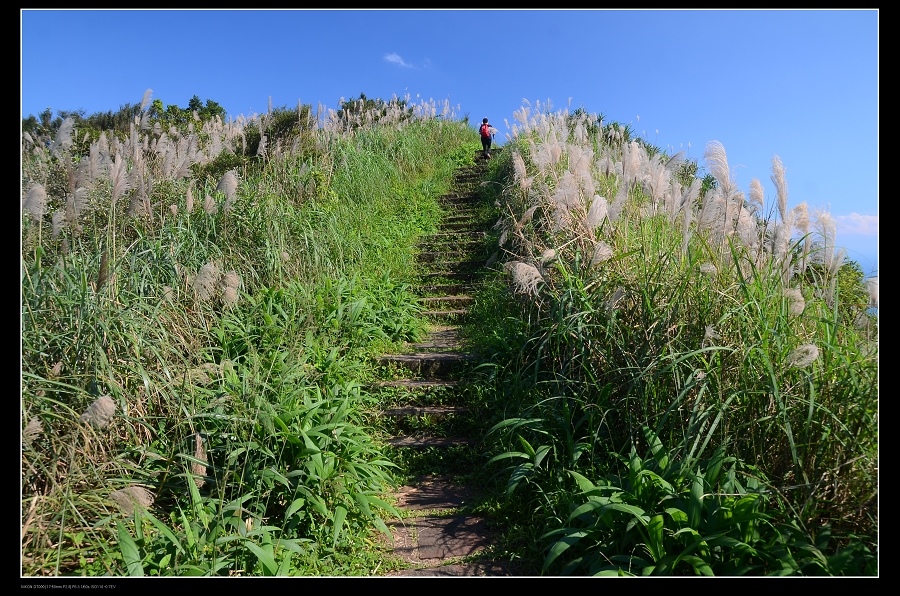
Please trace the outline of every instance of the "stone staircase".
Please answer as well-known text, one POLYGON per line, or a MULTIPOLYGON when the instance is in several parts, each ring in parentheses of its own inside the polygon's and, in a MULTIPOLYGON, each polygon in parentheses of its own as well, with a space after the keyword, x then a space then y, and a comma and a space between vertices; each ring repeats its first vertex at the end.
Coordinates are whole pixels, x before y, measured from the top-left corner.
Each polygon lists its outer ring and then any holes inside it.
POLYGON ((389 444, 406 452, 401 460, 440 462, 419 467, 435 471, 421 474, 393 495, 402 518, 388 522, 394 537, 392 551, 404 569, 387 574, 394 576, 513 576, 510 566, 491 559, 491 521, 473 512, 480 491, 463 480, 478 458, 479 433, 487 431, 471 401, 471 368, 478 364, 477 356, 468 350, 459 332, 473 299, 479 276, 488 258, 485 236, 492 223, 478 217, 479 183, 489 164, 477 154, 475 165, 457 171, 451 191, 439 199, 445 212, 439 231, 422 241, 419 257, 423 272, 418 290, 430 330, 425 338, 400 353, 382 355, 381 362, 388 370, 402 371, 400 377, 378 383, 387 407, 380 413, 392 433, 389 444))

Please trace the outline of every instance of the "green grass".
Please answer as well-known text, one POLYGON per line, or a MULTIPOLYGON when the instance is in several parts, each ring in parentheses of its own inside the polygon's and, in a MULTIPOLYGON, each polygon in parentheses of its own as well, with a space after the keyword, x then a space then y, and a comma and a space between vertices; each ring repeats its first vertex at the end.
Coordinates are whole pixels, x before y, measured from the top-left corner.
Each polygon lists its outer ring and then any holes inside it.
MULTIPOLYGON (((113 156, 98 141, 93 149, 110 167, 79 171, 82 155, 23 145, 23 199, 40 183, 47 203, 29 203, 22 220, 21 521, 22 576, 215 575, 376 575, 395 565, 376 537, 398 513, 385 495, 399 482, 424 473, 449 473, 485 491, 475 507, 504 529, 494 548, 535 573, 574 575, 877 575, 878 401, 877 317, 866 316, 867 298, 858 266, 828 267, 822 244, 795 241, 776 255, 769 240, 779 220, 747 215, 729 228, 715 201, 727 201, 711 178, 687 206, 633 173, 652 170, 658 150, 598 136, 568 137, 579 116, 557 115, 523 133, 494 156, 480 190, 479 221, 493 224, 478 253, 497 260, 482 277, 461 333, 480 359, 461 395, 471 411, 455 420, 425 419, 405 431, 435 430, 486 437, 475 447, 407 453, 385 445, 393 425, 375 418, 378 410, 405 402, 400 391, 371 388, 376 380, 402 377, 401 371, 378 365, 376 357, 423 337, 426 323, 412 291, 423 269, 416 259, 418 242, 435 230, 456 169, 472 163, 478 136, 463 121, 427 118, 389 125, 303 131, 295 152, 286 141, 263 157, 210 155, 212 128, 200 136, 200 161, 178 176, 161 154, 133 146, 113 156), (519 293, 505 262, 533 264, 542 277, 531 293, 519 293), (607 218, 586 225, 594 193, 606 197, 607 218), (108 424, 84 415, 96 402, 115 409, 108 424), (600 158, 630 165, 618 174, 600 172, 600 158), (219 184, 226 170, 238 176, 234 192, 219 184), (612 256, 592 264, 602 241, 612 256), (596 159, 578 161, 577 142, 596 159)), ((421 403, 445 403, 439 391, 421 403)))

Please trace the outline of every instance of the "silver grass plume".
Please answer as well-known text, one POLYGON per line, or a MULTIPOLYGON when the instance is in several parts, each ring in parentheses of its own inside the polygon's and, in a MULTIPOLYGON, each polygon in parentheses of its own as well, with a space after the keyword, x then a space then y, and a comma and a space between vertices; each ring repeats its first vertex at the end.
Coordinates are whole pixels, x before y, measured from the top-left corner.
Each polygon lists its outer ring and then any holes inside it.
POLYGON ((517 222, 515 227, 517 232, 522 230, 526 224, 532 220, 534 212, 538 209, 539 205, 533 205, 526 210, 521 219, 517 222))
POLYGON ((705 328, 704 337, 702 341, 702 346, 705 347, 711 345, 716 345, 717 342, 723 338, 721 336, 712 325, 707 325, 705 328))
POLYGON ((192 462, 191 469, 195 484, 198 488, 202 488, 205 484, 205 478, 208 461, 203 439, 200 433, 194 433, 194 451, 193 456, 196 461, 192 462))
POLYGON ((61 210, 56 210, 52 215, 52 237, 55 239, 66 226, 66 221, 65 212, 61 210))
POLYGON ((23 203, 23 210, 28 213, 35 223, 39 223, 45 213, 47 201, 47 195, 44 186, 40 184, 35 184, 30 190, 23 203))
POLYGON ((131 171, 133 180, 130 185, 137 190, 132 196, 129 204, 128 213, 131 216, 148 218, 152 220, 153 212, 150 203, 150 192, 148 188, 149 180, 145 177, 143 172, 135 168, 131 171))
POLYGON ((106 140, 102 132, 99 140, 90 146, 85 178, 83 183, 86 187, 91 184, 105 173, 108 163, 109 156, 102 153, 100 140, 106 140))
POLYGON ((544 280, 537 268, 530 264, 518 261, 511 261, 504 264, 504 268, 509 272, 512 278, 514 292, 523 294, 537 296, 537 290, 539 283, 544 280))
POLYGON ((680 182, 674 178, 670 178, 668 190, 664 195, 663 200, 662 207, 670 222, 674 224, 677 220, 677 215, 680 211, 683 194, 683 188, 680 182))
POLYGON ((790 288, 784 291, 784 295, 788 302, 788 312, 793 316, 798 316, 802 314, 805 308, 805 301, 801 290, 797 288, 790 288))
POLYGON ((828 271, 832 272, 836 271, 838 267, 834 267, 836 246, 836 223, 828 211, 820 210, 816 214, 816 221, 814 226, 822 239, 823 252, 821 256, 822 262, 828 271))
POLYGON ((670 178, 670 173, 666 168, 662 160, 661 154, 657 154, 642 164, 643 169, 642 178, 649 193, 654 206, 663 200, 665 191, 668 187, 670 178))
POLYGON ((154 501, 153 494, 148 490, 139 486, 133 485, 110 493, 109 498, 117 504, 124 515, 129 516, 133 515, 136 508, 149 509, 152 505, 154 501))
POLYGON ((867 289, 869 297, 869 307, 877 308, 879 304, 879 279, 877 275, 866 280, 867 289))
POLYGON ((117 153, 114 159, 110 174, 112 185, 112 202, 115 203, 130 187, 130 182, 127 170, 127 163, 122 159, 121 155, 117 153))
POLYGON ((751 212, 745 208, 741 207, 738 216, 735 229, 736 235, 745 246, 752 249, 756 249, 760 245, 760 240, 758 236, 759 232, 759 227, 755 218, 751 212))
POLYGON ((144 111, 151 102, 152 93, 152 89, 149 88, 145 90, 140 106, 140 111, 144 111))
POLYGON ((695 179, 683 197, 681 210, 682 216, 682 256, 687 258, 689 247, 689 243, 692 235, 691 230, 691 226, 694 214, 694 201, 699 194, 699 179, 695 179))
POLYGON ((89 197, 88 190, 83 187, 79 187, 67 198, 65 212, 66 223, 73 228, 77 233, 81 228, 77 225, 77 221, 87 207, 89 197))
POLYGON ((646 151, 634 140, 623 146, 622 167, 622 177, 626 185, 632 185, 640 180, 642 169, 642 165, 646 158, 646 151))
POLYGON ((608 210, 607 216, 612 223, 618 220, 625 208, 628 197, 628 188, 626 184, 620 183, 617 190, 616 196, 608 210))
POLYGON ((524 160, 519 152, 514 152, 512 156, 512 160, 514 168, 514 178, 522 191, 527 192, 534 180, 527 177, 527 172, 524 160))
POLYGON ((261 135, 256 154, 256 158, 257 157, 265 158, 267 155, 267 151, 266 147, 267 143, 267 138, 265 135, 261 135))
POLYGON ((62 123, 57 132, 55 139, 50 148, 51 153, 54 155, 58 155, 59 151, 72 145, 72 138, 73 136, 75 123, 73 118, 67 117, 62 123))
POLYGON ((32 443, 43 431, 41 420, 37 417, 32 417, 31 419, 22 432, 22 439, 28 444, 32 443))
POLYGON ((800 233, 802 238, 802 248, 800 262, 800 270, 801 274, 806 271, 807 263, 813 240, 810 233, 810 220, 807 203, 803 202, 796 206, 792 211, 794 215, 794 224, 796 228, 800 233))
POLYGON ((215 290, 220 280, 221 274, 218 264, 213 262, 209 262, 202 266, 193 282, 193 289, 197 298, 203 301, 207 301, 213 298, 215 294, 215 290))
POLYGON ((613 250, 607 243, 600 241, 595 246, 590 264, 591 267, 595 266, 608 260, 614 255, 613 250))
POLYGON ((604 177, 608 177, 615 172, 615 163, 609 153, 603 153, 597 161, 596 167, 600 175, 604 177))
POLYGON ((705 262, 700 265, 699 269, 702 274, 712 277, 716 276, 718 272, 717 267, 713 263, 709 262, 705 262))
POLYGON ((109 425, 116 411, 116 405, 112 398, 105 394, 93 402, 80 417, 80 421, 90 424, 98 429, 102 429, 109 425))
POLYGON ((698 225, 702 229, 721 234, 726 210, 725 200, 721 194, 720 189, 716 188, 709 192, 705 197, 697 218, 698 225))
POLYGON ((580 203, 580 188, 577 181, 571 172, 565 171, 552 197, 552 202, 556 207, 563 206, 568 210, 577 207, 580 203))
POLYGON ((734 185, 729 168, 727 158, 724 147, 719 141, 713 140, 708 143, 704 153, 704 157, 708 162, 710 172, 718 182, 723 196, 727 197, 731 195, 735 185, 734 185))
POLYGON ((238 293, 241 283, 241 279, 238 273, 234 271, 229 271, 224 275, 222 280, 223 302, 227 305, 232 305, 236 303, 239 295, 238 293))
POLYGON ((186 199, 186 212, 189 214, 193 212, 194 206, 194 200, 192 191, 192 187, 188 187, 186 199))
POLYGON ((810 365, 818 358, 819 352, 817 346, 813 344, 804 344, 792 351, 789 355, 786 362, 789 367, 796 368, 804 368, 810 365))
POLYGON ((619 286, 614 292, 610 298, 609 297, 605 303, 605 306, 608 311, 614 311, 625 294, 624 289, 619 286))
POLYGON ((108 280, 109 276, 108 251, 105 248, 101 254, 100 264, 97 278, 95 282, 96 291, 98 292, 108 280))
POLYGON ((785 169, 779 156, 775 155, 773 158, 772 173, 771 179, 775 185, 777 194, 777 205, 780 218, 784 220, 787 214, 787 205, 788 197, 787 184, 785 178, 785 169))
POLYGON ((585 221, 585 224, 589 230, 593 231, 595 229, 606 219, 608 211, 608 207, 606 199, 595 193, 585 221))
POLYGON ((764 189, 759 179, 753 178, 750 183, 749 203, 753 206, 753 212, 761 212, 764 206, 764 189))
POLYGON ((215 215, 218 210, 215 200, 207 193, 204 203, 203 208, 205 213, 209 215, 215 215))
POLYGON ((223 174, 217 185, 216 190, 217 192, 221 192, 227 197, 224 205, 223 210, 227 211, 231 209, 236 199, 236 191, 238 184, 238 180, 236 175, 232 169, 223 174))

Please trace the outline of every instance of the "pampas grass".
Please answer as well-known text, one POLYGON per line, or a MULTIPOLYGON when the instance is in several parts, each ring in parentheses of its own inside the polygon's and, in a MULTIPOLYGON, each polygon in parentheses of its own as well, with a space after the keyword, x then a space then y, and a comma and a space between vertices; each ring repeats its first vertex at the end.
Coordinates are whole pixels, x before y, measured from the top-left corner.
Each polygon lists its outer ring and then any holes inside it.
POLYGON ((133 515, 136 507, 146 510, 150 508, 154 502, 154 497, 152 493, 144 487, 134 485, 111 492, 109 498, 117 504, 124 515, 129 516, 133 515))
POLYGON ((195 296, 202 301, 210 301, 215 295, 215 291, 221 276, 221 271, 219 265, 214 262, 209 262, 202 266, 200 270, 194 279, 192 284, 195 296))
POLYGON ((234 305, 238 299, 238 293, 241 283, 241 279, 237 272, 233 271, 228 271, 223 277, 222 283, 223 301, 228 306, 234 305))
POLYGON ((599 241, 594 248, 593 254, 590 262, 590 266, 593 267, 611 259, 614 253, 611 247, 605 242, 599 241))
POLYGON ((93 402, 85 411, 81 416, 80 420, 93 426, 98 429, 102 429, 109 425, 116 411, 116 405, 112 398, 105 394, 93 402))
POLYGON ((204 211, 207 215, 215 215, 218 210, 216 203, 212 196, 207 193, 204 203, 203 207, 204 211))
POLYGON ((226 171, 218 182, 216 189, 217 192, 221 192, 226 196, 226 200, 222 210, 229 211, 236 200, 236 191, 238 184, 238 180, 234 171, 226 171))
POLYGON ((95 291, 99 292, 100 290, 109 279, 109 268, 108 251, 104 249, 101 254, 100 267, 99 265, 98 275, 95 282, 95 291))
POLYGON ((200 433, 194 433, 194 451, 193 456, 195 460, 191 465, 191 470, 197 488, 202 488, 205 484, 206 469, 208 464, 208 461, 203 438, 200 433))
POLYGON ((25 442, 30 444, 32 442, 43 432, 43 427, 39 417, 32 417, 22 432, 22 437, 25 442))
POLYGON ((777 205, 779 216, 783 222, 787 216, 787 205, 788 197, 787 184, 785 178, 785 168, 779 156, 775 155, 772 162, 772 170, 771 181, 775 184, 777 196, 777 205))
POLYGON ((869 306, 877 309, 879 302, 879 281, 877 276, 866 279, 867 291, 869 295, 869 306))
POLYGON ((718 183, 723 196, 727 198, 731 195, 735 187, 729 167, 725 150, 721 142, 714 140, 707 143, 704 154, 704 158, 706 159, 710 172, 718 183))
POLYGON ((588 230, 592 231, 598 227, 603 222, 607 215, 608 211, 608 206, 605 198, 595 194, 586 218, 585 223, 588 230))
POLYGON ((36 184, 29 191, 23 203, 23 209, 32 219, 35 223, 39 223, 45 213, 47 201, 47 195, 44 186, 40 184, 36 184))
POLYGON ((784 291, 784 296, 788 299, 789 313, 794 316, 798 316, 802 314, 805 308, 805 301, 802 292, 796 288, 790 288, 784 291))
POLYGON ((527 263, 516 261, 511 261, 504 264, 511 277, 514 289, 518 293, 535 296, 537 295, 538 285, 544 280, 536 267, 527 263))
POLYGON ((819 351, 816 345, 812 344, 805 344, 800 346, 791 352, 788 357, 786 363, 789 367, 796 368, 805 368, 814 362, 818 357, 819 351))

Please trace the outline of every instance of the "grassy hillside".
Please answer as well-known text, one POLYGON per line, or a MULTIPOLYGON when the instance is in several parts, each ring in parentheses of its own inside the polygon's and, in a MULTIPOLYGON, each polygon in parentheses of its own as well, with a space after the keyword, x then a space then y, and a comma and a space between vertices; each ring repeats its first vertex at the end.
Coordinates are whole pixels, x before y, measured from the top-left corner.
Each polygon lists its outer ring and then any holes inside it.
MULTIPOLYGON (((226 123, 217 115, 165 127, 140 106, 130 126, 104 130, 88 118, 22 134, 21 298, 22 576, 111 575, 373 575, 385 569, 374 537, 393 508, 381 496, 405 474, 403 463, 390 460, 371 414, 380 405, 365 385, 375 374, 373 356, 423 334, 420 308, 408 285, 416 273, 415 244, 442 216, 436 198, 448 188, 455 167, 470 161, 480 145, 474 128, 434 104, 361 100, 314 119, 308 106, 226 123)), ((493 281, 478 295, 469 336, 491 364, 482 368, 495 415, 483 455, 485 481, 494 483, 496 511, 509 522, 508 557, 529 560, 546 574, 877 574, 878 322, 867 310, 878 287, 865 287, 860 269, 833 250, 833 222, 779 196, 768 206, 754 184, 747 195, 731 183, 723 146, 709 145, 705 177, 699 165, 630 138, 630 130, 591 114, 533 113, 523 107, 513 137, 492 165, 482 196, 496 218, 493 281)))

